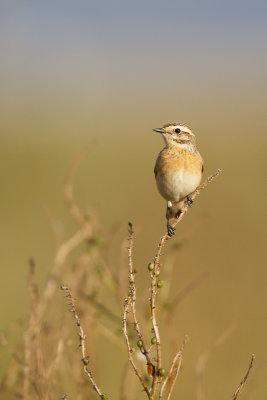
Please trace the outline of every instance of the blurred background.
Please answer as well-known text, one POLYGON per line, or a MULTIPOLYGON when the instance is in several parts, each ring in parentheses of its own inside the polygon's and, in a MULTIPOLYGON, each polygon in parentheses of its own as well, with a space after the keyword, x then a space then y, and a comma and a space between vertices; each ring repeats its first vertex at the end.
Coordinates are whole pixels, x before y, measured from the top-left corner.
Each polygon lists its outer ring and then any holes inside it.
MULTIPOLYGON (((107 237, 112 226, 118 226, 110 254, 114 269, 120 258, 120 244, 127 236, 127 221, 132 220, 136 233, 134 257, 139 274, 136 279, 141 291, 149 282, 141 272, 153 258, 159 238, 165 231, 165 203, 158 193, 154 181, 153 170, 156 157, 163 146, 163 140, 151 129, 173 121, 186 123, 196 133, 198 148, 205 161, 204 177, 221 167, 223 172, 201 195, 179 226, 174 241, 168 243, 164 253, 176 242, 182 245, 173 259, 174 267, 170 295, 174 295, 200 274, 205 273, 206 277, 181 304, 176 316, 177 334, 180 342, 186 332, 190 337, 176 391, 186 398, 195 398, 195 364, 200 354, 211 346, 225 329, 235 322, 238 326, 228 340, 212 353, 206 367, 204 383, 206 399, 230 398, 245 372, 252 353, 256 355, 255 365, 243 394, 244 399, 259 399, 267 395, 266 250, 266 173, 267 40, 266 1, 133 1, 44 1, 0 1, 1 98, 1 233, 0 301, 2 305, 0 329, 7 333, 13 323, 28 315, 29 299, 26 281, 29 257, 34 256, 37 266, 37 280, 42 289, 56 251, 50 219, 58 221, 58 229, 66 239, 76 230, 64 203, 63 189, 66 172, 76 155, 97 137, 97 144, 79 170, 75 182, 75 197, 84 210, 98 209, 101 236, 107 237)), ((112 374, 99 371, 100 379, 116 399, 116 381, 112 374)), ((10 353, 4 349, 0 374, 3 375, 10 359, 10 353)), ((10 342, 15 345, 21 337, 19 332, 10 342)), ((106 363, 110 362, 107 350, 106 363)))

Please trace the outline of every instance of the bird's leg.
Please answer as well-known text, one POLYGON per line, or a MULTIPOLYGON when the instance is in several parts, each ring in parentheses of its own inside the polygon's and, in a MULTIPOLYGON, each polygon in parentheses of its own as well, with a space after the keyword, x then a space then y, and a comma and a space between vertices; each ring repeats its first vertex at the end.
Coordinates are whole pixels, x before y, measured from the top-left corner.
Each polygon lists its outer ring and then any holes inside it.
POLYGON ((176 231, 175 227, 171 226, 170 222, 170 218, 172 203, 168 201, 167 204, 167 210, 166 214, 167 224, 167 232, 169 237, 173 236, 175 233, 175 229, 176 231))
POLYGON ((187 204, 191 209, 194 201, 191 195, 189 195, 186 197, 187 201, 187 204))

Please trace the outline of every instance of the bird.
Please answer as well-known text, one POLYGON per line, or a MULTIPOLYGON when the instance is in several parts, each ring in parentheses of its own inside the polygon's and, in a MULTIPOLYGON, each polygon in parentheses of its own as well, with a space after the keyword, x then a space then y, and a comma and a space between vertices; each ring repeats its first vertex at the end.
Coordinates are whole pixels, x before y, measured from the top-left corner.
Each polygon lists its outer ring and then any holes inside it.
POLYGON ((182 123, 168 123, 159 128, 154 128, 153 131, 160 133, 164 140, 165 146, 159 153, 155 163, 154 172, 158 190, 161 195, 167 202, 166 221, 167 219, 167 231, 169 238, 175 234, 175 229, 169 221, 173 218, 178 218, 185 204, 192 207, 193 201, 191 195, 199 185, 201 181, 204 168, 204 162, 196 146, 196 139, 194 134, 189 127, 182 123))

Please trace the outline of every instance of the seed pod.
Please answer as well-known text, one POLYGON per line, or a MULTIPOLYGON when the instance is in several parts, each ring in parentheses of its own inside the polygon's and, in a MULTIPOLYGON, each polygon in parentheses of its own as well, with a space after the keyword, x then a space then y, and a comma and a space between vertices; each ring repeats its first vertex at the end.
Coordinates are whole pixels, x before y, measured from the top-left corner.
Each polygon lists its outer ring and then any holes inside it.
POLYGON ((157 281, 157 286, 158 288, 162 288, 164 285, 164 281, 160 280, 157 281))
POLYGON ((149 263, 148 265, 148 269, 149 271, 153 271, 154 267, 154 264, 153 263, 149 263))
POLYGON ((157 340, 156 337, 152 337, 151 339, 151 343, 152 345, 156 344, 157 340))
POLYGON ((162 377, 164 376, 166 372, 164 368, 160 368, 158 371, 158 375, 162 377))

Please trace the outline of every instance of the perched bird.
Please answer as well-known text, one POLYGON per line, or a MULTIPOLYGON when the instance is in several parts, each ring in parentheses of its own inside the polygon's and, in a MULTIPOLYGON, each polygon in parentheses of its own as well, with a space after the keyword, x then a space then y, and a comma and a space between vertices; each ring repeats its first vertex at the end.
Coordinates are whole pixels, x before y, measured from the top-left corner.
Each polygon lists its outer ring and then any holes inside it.
POLYGON ((186 125, 179 123, 169 123, 160 128, 152 129, 155 131, 161 133, 166 145, 160 153, 157 158, 154 170, 157 186, 160 193, 167 201, 167 210, 166 214, 168 235, 171 236, 175 234, 175 228, 170 223, 170 218, 178 218, 186 201, 191 208, 194 200, 189 196, 193 193, 201 181, 203 170, 203 161, 201 156, 196 147, 196 143, 195 136, 191 130, 186 125))

